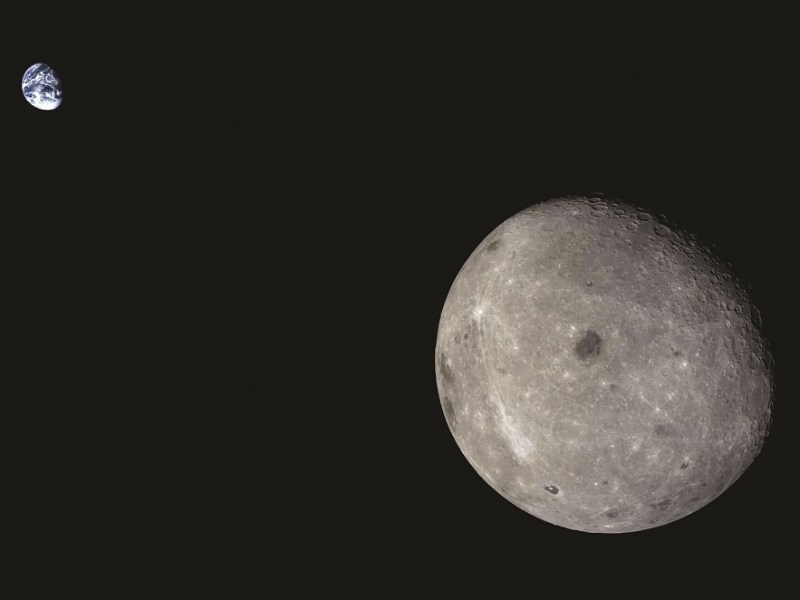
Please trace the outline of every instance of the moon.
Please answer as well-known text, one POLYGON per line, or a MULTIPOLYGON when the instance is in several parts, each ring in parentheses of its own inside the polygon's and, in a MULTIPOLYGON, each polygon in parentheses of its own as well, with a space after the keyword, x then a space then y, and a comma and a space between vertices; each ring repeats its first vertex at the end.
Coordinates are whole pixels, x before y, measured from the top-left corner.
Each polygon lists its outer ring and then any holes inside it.
POLYGON ((604 197, 565 197, 535 205, 505 220, 476 247, 454 280, 441 313, 435 351, 436 381, 444 416, 457 445, 477 473, 502 496, 526 512, 552 524, 583 532, 624 533, 657 527, 681 519, 713 501, 738 479, 760 452, 769 429, 773 396, 773 359, 763 337, 759 313, 731 269, 690 234, 640 208, 604 197))
POLYGON ((58 108, 62 102, 63 92, 61 82, 53 69, 45 63, 35 63, 26 70, 22 79, 22 93, 30 105, 38 109, 48 111, 58 108))

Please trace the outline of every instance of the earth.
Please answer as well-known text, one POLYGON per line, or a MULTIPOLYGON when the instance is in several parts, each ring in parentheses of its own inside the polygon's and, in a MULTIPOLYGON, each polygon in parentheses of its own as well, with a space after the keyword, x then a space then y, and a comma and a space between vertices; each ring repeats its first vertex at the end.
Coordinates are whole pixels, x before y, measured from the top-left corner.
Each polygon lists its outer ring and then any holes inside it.
POLYGON ((53 69, 45 63, 36 63, 26 70, 22 79, 22 92, 28 102, 33 106, 42 110, 52 110, 60 106, 63 94, 60 80, 53 69))

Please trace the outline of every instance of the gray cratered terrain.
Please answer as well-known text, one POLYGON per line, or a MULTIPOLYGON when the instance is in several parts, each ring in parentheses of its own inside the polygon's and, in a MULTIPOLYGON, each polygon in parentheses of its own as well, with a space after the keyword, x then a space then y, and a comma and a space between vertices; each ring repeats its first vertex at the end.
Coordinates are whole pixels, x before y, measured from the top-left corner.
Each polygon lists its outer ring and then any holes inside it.
POLYGON ((759 314, 732 272, 693 237, 638 208, 607 199, 569 197, 541 203, 512 216, 493 231, 468 258, 451 287, 441 315, 436 346, 437 385, 445 417, 458 446, 479 475, 509 501, 536 517, 563 527, 589 532, 622 533, 657 527, 689 515, 718 497, 746 470, 760 450, 769 427, 773 391, 772 360, 761 335, 759 314))

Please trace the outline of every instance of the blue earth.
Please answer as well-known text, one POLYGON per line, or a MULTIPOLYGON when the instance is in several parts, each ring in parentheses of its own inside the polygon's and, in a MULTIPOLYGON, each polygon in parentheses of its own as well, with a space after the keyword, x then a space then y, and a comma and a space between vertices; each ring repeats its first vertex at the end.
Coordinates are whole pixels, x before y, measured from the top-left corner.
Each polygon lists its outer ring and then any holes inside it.
POLYGON ((22 79, 22 92, 28 102, 36 108, 43 110, 53 110, 61 105, 63 92, 60 79, 51 67, 43 63, 36 63, 26 70, 22 79))

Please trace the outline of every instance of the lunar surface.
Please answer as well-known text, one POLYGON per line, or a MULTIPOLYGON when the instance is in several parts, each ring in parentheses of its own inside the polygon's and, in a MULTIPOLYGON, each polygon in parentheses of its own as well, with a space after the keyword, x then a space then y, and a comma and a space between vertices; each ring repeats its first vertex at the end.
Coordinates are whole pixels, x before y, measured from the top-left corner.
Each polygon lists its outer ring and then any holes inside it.
POLYGON ((29 104, 39 109, 48 111, 57 108, 61 105, 63 92, 60 80, 53 69, 44 63, 36 63, 26 70, 22 79, 22 92, 29 104))
POLYGON ((509 218, 482 240, 459 272, 443 305, 436 345, 435 368, 441 405, 452 435, 470 464, 490 486, 519 508, 549 523, 583 532, 622 533, 657 527, 689 515, 718 497, 744 472, 758 454, 768 433, 773 395, 773 361, 760 331, 760 316, 732 271, 692 236, 639 208, 608 199, 569 197, 538 204, 509 218))

